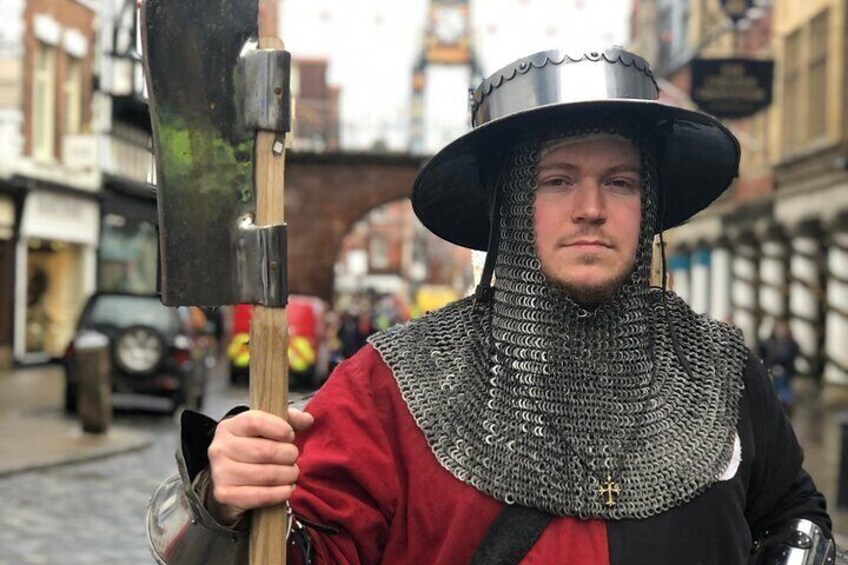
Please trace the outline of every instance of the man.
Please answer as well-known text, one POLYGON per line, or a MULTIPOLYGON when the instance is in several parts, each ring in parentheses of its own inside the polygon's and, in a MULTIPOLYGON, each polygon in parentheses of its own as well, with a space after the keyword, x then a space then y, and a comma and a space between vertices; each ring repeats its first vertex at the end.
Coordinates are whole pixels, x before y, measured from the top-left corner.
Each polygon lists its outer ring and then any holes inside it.
POLYGON ((318 563, 683 563, 746 564, 753 550, 759 562, 827 563, 833 552, 824 500, 803 468, 801 450, 761 367, 747 350, 737 329, 695 314, 673 294, 648 286, 653 235, 690 218, 724 191, 738 171, 739 144, 721 124, 702 114, 656 104, 657 87, 644 61, 618 48, 572 57, 551 50, 518 61, 491 76, 475 93, 473 112, 476 128, 435 155, 416 180, 412 205, 429 230, 457 244, 489 251, 477 293, 420 319, 372 336, 369 344, 337 370, 303 413, 290 411, 290 422, 256 411, 235 411, 219 424, 185 416, 179 479, 166 484, 152 505, 149 525, 155 553, 166 563, 236 562, 244 556, 244 517, 251 508, 290 502, 297 522, 290 538, 290 558, 318 563))
POLYGON ((759 353, 765 367, 769 372, 775 392, 787 414, 791 414, 794 398, 792 387, 792 382, 795 376, 795 363, 800 351, 799 345, 794 337, 788 320, 784 318, 776 320, 770 336, 759 345, 759 353))

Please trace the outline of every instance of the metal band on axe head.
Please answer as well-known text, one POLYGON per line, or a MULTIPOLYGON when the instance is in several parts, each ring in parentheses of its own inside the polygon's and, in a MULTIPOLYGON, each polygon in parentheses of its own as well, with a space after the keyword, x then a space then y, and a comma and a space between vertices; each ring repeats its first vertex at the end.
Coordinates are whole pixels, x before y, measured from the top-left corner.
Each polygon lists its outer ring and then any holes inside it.
POLYGON ((290 131, 289 52, 257 50, 258 0, 146 0, 142 13, 142 37, 157 166, 158 205, 161 258, 161 295, 164 304, 209 306, 242 303, 282 306, 286 301, 286 225, 255 226, 256 192, 254 185, 254 137, 257 130, 290 131))

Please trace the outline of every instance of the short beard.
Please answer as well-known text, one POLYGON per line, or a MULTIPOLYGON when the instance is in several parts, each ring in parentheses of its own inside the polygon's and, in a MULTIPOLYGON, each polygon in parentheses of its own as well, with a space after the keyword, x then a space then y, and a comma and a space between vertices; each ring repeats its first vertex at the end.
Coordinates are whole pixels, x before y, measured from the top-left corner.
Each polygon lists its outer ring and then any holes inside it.
POLYGON ((609 302, 614 298, 616 294, 631 278, 631 271, 626 271, 617 277, 597 286, 581 285, 573 285, 553 278, 547 272, 545 275, 553 286, 561 291, 565 294, 572 300, 584 308, 591 310, 595 309, 602 304, 609 302))

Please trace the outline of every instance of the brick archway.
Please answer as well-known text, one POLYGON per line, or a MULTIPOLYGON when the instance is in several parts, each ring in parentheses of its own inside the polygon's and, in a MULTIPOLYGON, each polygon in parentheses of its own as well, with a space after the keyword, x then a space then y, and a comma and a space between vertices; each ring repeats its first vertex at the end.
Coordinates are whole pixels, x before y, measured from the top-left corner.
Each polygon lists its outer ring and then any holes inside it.
POLYGON ((333 268, 343 239, 355 222, 376 206, 410 196, 414 178, 427 159, 421 156, 361 153, 302 153, 288 152, 286 168, 286 218, 289 236, 288 261, 289 293, 312 294, 330 301, 333 293, 334 275, 333 268))

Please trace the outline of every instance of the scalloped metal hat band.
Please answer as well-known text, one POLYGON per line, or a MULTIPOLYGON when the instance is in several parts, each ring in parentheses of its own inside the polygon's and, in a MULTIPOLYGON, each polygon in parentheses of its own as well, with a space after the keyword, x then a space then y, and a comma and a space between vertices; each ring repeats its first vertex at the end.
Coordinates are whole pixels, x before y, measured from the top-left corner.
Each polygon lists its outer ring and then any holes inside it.
POLYGON ((576 56, 557 50, 544 51, 519 60, 495 73, 483 82, 474 92, 471 103, 472 123, 475 127, 514 114, 542 106, 606 100, 640 100, 653 101, 658 99, 658 88, 648 63, 643 59, 620 48, 615 47, 600 51, 593 51, 576 56))

